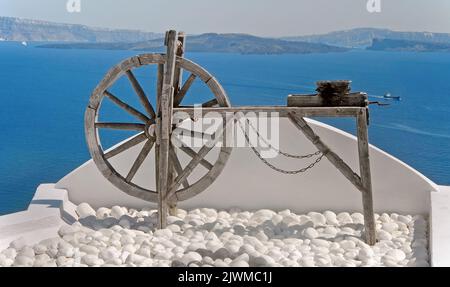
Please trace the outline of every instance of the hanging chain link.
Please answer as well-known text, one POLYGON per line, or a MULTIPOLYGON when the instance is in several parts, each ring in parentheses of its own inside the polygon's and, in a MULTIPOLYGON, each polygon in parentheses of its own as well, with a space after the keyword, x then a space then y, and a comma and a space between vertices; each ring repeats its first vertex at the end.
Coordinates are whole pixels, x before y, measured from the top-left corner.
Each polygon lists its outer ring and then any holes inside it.
POLYGON ((244 136, 250 147, 258 158, 265 164, 272 169, 276 171, 284 174, 293 175, 305 172, 312 168, 321 161, 324 156, 324 154, 319 151, 310 154, 304 155, 293 155, 285 153, 274 147, 264 139, 250 122, 247 118, 246 120, 249 125, 256 133, 259 139, 260 139, 272 149, 287 157, 301 159, 310 158, 314 156, 318 156, 314 162, 307 166, 297 170, 285 170, 277 167, 267 161, 255 147, 251 145, 249 137, 241 123, 238 118, 238 123, 244 134, 244 136))
MULTIPOLYGON (((271 149, 282 155, 286 157, 298 159, 305 159, 310 158, 314 156, 318 156, 322 154, 320 151, 304 155, 295 155, 284 152, 270 144, 264 137, 260 135, 258 131, 247 118, 246 120, 248 124, 253 130, 256 134, 259 139, 271 149)), ((240 122, 241 129, 243 129, 244 134, 245 132, 240 122)), ((250 141, 249 144, 250 146, 250 141)))

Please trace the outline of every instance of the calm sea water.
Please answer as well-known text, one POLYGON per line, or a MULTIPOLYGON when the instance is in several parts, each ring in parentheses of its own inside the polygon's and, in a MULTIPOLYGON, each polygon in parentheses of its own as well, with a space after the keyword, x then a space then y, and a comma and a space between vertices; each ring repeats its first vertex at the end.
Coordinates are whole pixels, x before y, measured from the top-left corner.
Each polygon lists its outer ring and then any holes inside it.
MULTIPOLYGON (((392 102, 389 107, 372 107, 370 131, 371 142, 409 164, 439 184, 450 184, 450 54, 434 53, 397 53, 356 51, 348 53, 299 55, 250 55, 191 53, 186 56, 205 67, 222 83, 234 105, 254 104, 269 105, 284 105, 288 93, 313 93, 315 81, 323 79, 352 79, 353 90, 365 91, 374 96, 380 96, 387 92, 402 97, 402 102, 392 102)), ((84 138, 83 123, 84 110, 92 90, 110 67, 121 60, 136 53, 128 51, 70 50, 39 49, 32 46, 25 47, 18 43, 8 43, 2 42, 0 48, 0 214, 26 209, 39 183, 54 182, 87 160, 89 156, 84 138)), ((353 123, 346 120, 326 121, 353 133, 353 123)), ((140 71, 137 76, 151 83, 155 79, 147 76, 146 71, 140 71)), ((126 89, 123 82, 117 89, 126 89)))

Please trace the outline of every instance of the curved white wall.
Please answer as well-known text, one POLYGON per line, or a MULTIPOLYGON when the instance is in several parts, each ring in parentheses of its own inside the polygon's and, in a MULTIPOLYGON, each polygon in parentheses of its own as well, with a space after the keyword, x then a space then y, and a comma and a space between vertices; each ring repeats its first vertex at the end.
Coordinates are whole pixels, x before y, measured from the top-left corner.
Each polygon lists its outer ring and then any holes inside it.
MULTIPOLYGON (((270 208, 279 210, 287 208, 297 212, 318 211, 330 209, 336 211, 362 211, 361 194, 324 158, 315 169, 299 175, 286 175, 275 172, 261 163, 249 148, 234 148, 226 167, 217 180, 203 193, 187 201, 180 203, 181 208, 208 207, 227 209, 233 207, 249 209, 270 208)), ((437 191, 437 186, 412 168, 375 147, 371 146, 370 150, 375 211, 379 212, 416 213, 428 214, 430 207, 430 191, 437 191)), ((123 205, 134 207, 150 206, 150 204, 127 195, 117 189, 102 176, 92 161, 88 161, 58 182, 56 188, 68 189, 70 200, 75 203, 88 202, 96 207, 102 206, 123 205)), ((317 121, 308 120, 319 136, 356 171, 358 171, 357 143, 355 137, 317 121)), ((303 153, 315 151, 314 146, 286 119, 280 119, 280 147, 292 153, 303 153)), ((136 157, 140 146, 116 157, 114 165, 125 171, 129 168, 136 157)), ((154 178, 152 174, 154 166, 152 153, 144 164, 148 168, 136 175, 136 182, 154 185, 154 178)), ((277 159, 274 163, 279 163, 284 167, 294 169, 304 166, 306 162, 286 159, 282 161, 277 159)))

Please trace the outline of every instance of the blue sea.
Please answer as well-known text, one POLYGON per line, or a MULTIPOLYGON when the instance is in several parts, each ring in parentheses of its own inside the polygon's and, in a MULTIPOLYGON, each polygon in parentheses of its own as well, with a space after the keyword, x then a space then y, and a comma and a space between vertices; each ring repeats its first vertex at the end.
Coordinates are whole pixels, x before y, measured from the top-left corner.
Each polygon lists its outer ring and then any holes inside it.
MULTIPOLYGON (((191 53, 186 56, 203 66, 213 74, 225 88, 233 105, 259 104, 264 105, 285 105, 287 95, 291 93, 313 93, 316 80, 333 79, 351 79, 353 91, 366 91, 374 102, 387 92, 401 97, 401 101, 389 101, 390 105, 386 107, 371 106, 370 142, 412 166, 439 184, 450 184, 450 53, 411 53, 354 51, 346 53, 295 55, 249 55, 202 53, 191 53)), ((37 48, 32 44, 26 47, 18 43, 0 42, 0 215, 26 209, 39 183, 53 183, 90 158, 85 142, 83 124, 84 111, 91 92, 110 67, 121 60, 139 52, 94 50, 62 50, 37 48)), ((354 134, 354 122, 347 120, 324 120, 354 134)), ((146 83, 154 82, 154 75, 147 77, 144 70, 137 74, 146 83)), ((123 92, 125 83, 116 89, 123 92)))

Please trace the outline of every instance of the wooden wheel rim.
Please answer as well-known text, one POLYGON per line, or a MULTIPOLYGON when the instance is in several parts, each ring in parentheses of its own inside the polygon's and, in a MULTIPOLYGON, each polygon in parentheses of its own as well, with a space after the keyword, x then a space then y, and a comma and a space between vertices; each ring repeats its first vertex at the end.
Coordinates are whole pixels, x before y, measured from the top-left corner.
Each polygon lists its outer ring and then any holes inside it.
MULTIPOLYGON (((99 141, 99 136, 96 124, 99 110, 106 91, 123 75, 128 71, 145 65, 160 64, 164 64, 166 60, 165 54, 141 54, 127 59, 110 69, 94 90, 90 98, 88 106, 85 113, 85 134, 90 154, 97 167, 104 177, 116 187, 127 194, 147 201, 154 202, 158 202, 158 195, 156 191, 144 188, 138 185, 126 180, 124 176, 117 172, 107 159, 99 141)), ((175 196, 178 201, 184 201, 202 192, 213 183, 215 179, 222 171, 230 155, 232 148, 222 145, 217 158, 211 169, 198 180, 192 184, 176 191, 175 196)), ((227 107, 231 106, 225 91, 217 80, 203 68, 195 63, 184 58, 177 57, 176 62, 177 67, 187 71, 199 78, 207 85, 215 97, 220 107, 227 107)))

